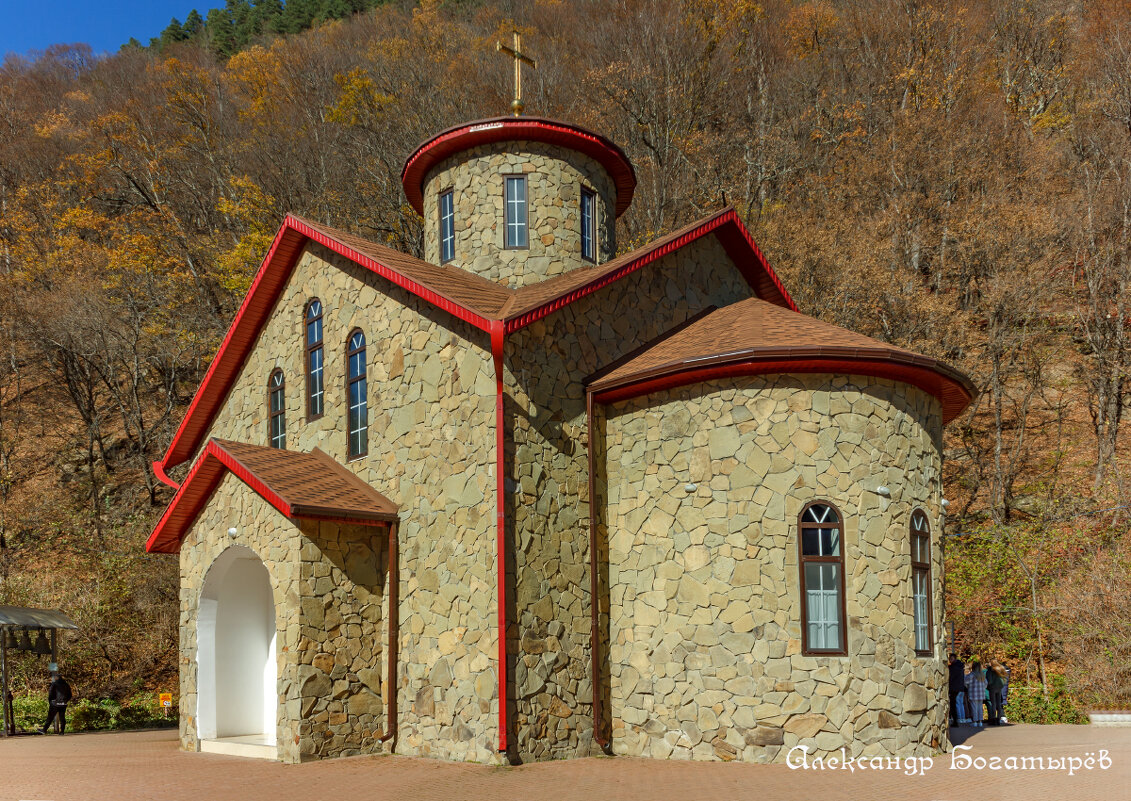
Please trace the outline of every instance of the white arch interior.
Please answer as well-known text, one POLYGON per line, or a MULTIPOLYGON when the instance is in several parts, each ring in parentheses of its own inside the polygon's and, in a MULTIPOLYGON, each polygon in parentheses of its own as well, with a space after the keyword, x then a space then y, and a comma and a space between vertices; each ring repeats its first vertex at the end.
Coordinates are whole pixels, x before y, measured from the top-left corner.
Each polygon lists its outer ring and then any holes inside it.
POLYGON ((198 736, 203 740, 250 736, 264 744, 275 745, 278 701, 277 688, 276 635, 275 611, 269 573, 253 550, 235 545, 218 556, 206 574, 198 611, 198 705, 197 716, 198 736))

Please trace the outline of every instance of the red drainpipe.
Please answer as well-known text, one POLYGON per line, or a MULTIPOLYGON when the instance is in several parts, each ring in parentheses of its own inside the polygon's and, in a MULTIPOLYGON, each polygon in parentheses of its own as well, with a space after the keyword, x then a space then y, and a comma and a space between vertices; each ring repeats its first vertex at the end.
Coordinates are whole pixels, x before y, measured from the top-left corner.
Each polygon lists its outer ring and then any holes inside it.
POLYGON ((497 592, 498 608, 498 656, 499 752, 507 751, 507 679, 508 673, 506 635, 506 597, 505 592, 506 568, 505 515, 505 481, 504 476, 505 448, 504 425, 504 375, 503 370, 504 324, 502 320, 493 320, 490 327, 491 347, 496 378, 496 462, 497 484, 497 558, 498 580, 497 592))
POLYGON ((397 715, 397 666, 399 647, 399 588, 398 523, 394 522, 389 525, 388 542, 389 618, 388 623, 387 666, 387 685, 388 689, 386 731, 379 741, 385 742, 395 738, 398 732, 397 715))
POLYGON ((156 477, 163 483, 175 489, 179 489, 180 485, 167 476, 165 471, 163 461, 154 461, 151 466, 156 477))
POLYGON ((600 690, 600 661, 599 657, 600 637, 598 592, 599 588, 598 573, 597 527, 595 463, 594 442, 595 437, 594 420, 594 395, 587 387, 586 393, 587 443, 589 512, 589 524, 591 564, 590 588, 591 592, 591 677, 594 738, 602 748, 608 748, 609 742, 603 731, 602 698, 600 690))

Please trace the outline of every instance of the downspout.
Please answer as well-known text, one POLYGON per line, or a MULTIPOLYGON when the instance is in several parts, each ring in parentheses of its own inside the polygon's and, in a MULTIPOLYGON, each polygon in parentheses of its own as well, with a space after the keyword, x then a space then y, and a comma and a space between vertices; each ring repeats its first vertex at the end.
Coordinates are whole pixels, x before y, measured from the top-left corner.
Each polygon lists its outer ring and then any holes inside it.
POLYGON ((163 483, 171 487, 176 490, 179 490, 180 485, 167 476, 164 469, 164 465, 162 461, 153 461, 151 465, 155 476, 163 483))
POLYGON ((496 513, 497 533, 497 558, 498 580, 497 584, 498 624, 498 680, 499 752, 507 751, 507 683, 508 671, 506 635, 506 586, 505 491, 504 468, 505 464, 503 351, 504 347, 504 324, 502 320, 493 320, 490 327, 491 347, 496 380, 496 445, 497 509, 496 513))
POLYGON ((603 731, 603 719, 602 698, 599 681, 600 675, 600 662, 599 653, 600 647, 598 559, 598 550, 595 463, 594 395, 590 389, 586 387, 587 449, 588 471, 589 525, 591 612, 591 677, 594 738, 603 749, 608 749, 609 742, 603 731))
MULTIPOLYGON (((380 743, 395 739, 398 731, 397 710, 397 700, 398 690, 396 678, 399 647, 399 560, 397 539, 399 527, 397 521, 389 524, 388 539, 388 571, 389 593, 387 661, 387 698, 386 731, 380 739, 380 743)), ((395 751, 396 741, 390 750, 395 751)))

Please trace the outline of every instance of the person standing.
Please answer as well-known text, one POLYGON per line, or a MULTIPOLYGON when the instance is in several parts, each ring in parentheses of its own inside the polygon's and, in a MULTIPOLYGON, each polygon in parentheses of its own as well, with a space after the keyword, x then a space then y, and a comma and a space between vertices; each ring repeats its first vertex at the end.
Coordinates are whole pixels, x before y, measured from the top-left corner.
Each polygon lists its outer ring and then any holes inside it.
POLYGON ((974 661, 971 667, 971 672, 969 676, 969 693, 972 716, 972 725, 976 728, 984 727, 983 719, 984 713, 984 704, 986 697, 986 678, 980 662, 974 661))
POLYGON ((950 714, 953 719, 953 725, 957 726, 961 723, 963 716, 960 711, 958 698, 965 690, 965 664, 952 652, 949 656, 949 676, 948 683, 950 706, 950 714))
POLYGON ((1005 669, 1001 662, 995 659, 990 662, 989 667, 986 672, 988 694, 990 710, 989 721, 991 725, 1000 725, 1004 703, 1004 683, 1005 669))
POLYGON ((70 686, 57 671, 51 671, 52 682, 49 688, 48 696, 49 710, 47 719, 42 729, 42 733, 46 734, 54 720, 58 718, 60 725, 60 735, 65 734, 67 705, 73 696, 70 686))

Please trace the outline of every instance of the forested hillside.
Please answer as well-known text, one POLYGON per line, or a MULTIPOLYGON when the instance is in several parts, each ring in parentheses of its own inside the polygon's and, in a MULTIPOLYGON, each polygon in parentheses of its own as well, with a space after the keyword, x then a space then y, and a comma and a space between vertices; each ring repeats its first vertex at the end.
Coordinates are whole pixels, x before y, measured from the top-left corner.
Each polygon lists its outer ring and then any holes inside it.
POLYGON ((163 452, 285 212, 292 211, 419 255, 422 223, 401 195, 400 166, 418 142, 451 124, 507 112, 512 68, 493 48, 516 24, 539 65, 525 79, 527 113, 564 119, 603 133, 624 147, 640 178, 635 201, 620 222, 619 241, 626 251, 729 203, 735 206, 806 313, 953 362, 973 377, 982 394, 946 432, 948 612, 963 653, 1004 658, 1037 700, 1063 680, 1075 705, 1131 704, 1131 458, 1125 419, 1131 346, 1131 2, 979 2, 652 0, 440 3, 387 3, 288 37, 264 29, 225 51, 196 35, 97 59, 81 46, 54 48, 33 62, 8 58, 0 74, 0 603, 62 607, 82 624, 64 657, 84 693, 120 695, 175 684, 178 592, 173 558, 143 555, 143 541, 171 495, 146 468, 163 452))

